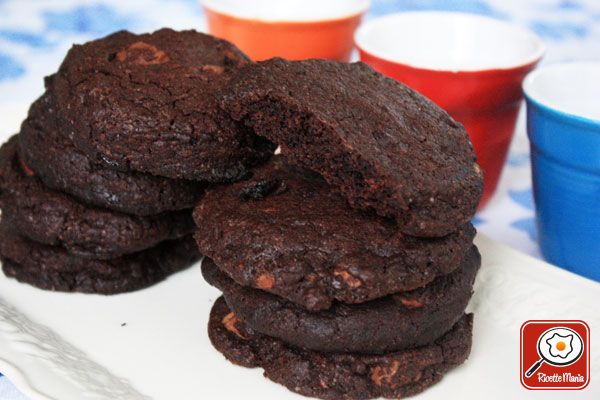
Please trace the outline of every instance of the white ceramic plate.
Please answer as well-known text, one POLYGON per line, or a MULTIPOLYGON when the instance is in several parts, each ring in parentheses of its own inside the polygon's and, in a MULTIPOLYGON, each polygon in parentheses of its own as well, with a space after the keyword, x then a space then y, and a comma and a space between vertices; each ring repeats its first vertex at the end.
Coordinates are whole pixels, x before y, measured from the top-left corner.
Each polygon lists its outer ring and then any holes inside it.
MULTIPOLYGON (((108 297, 78 294, 49 293, 0 276, 0 371, 9 377, 20 390, 32 399, 75 400, 155 399, 160 400, 216 399, 302 399, 284 388, 263 378, 260 369, 251 370, 233 366, 210 346, 206 331, 209 309, 219 293, 204 282, 197 265, 151 288, 133 293, 108 297)), ((469 307, 476 314, 472 355, 465 364, 448 374, 443 381, 418 397, 424 399, 484 398, 489 399, 600 399, 600 345, 595 336, 600 330, 600 314, 597 307, 600 296, 600 285, 546 264, 480 236, 476 240, 483 257, 483 265, 477 279, 474 296, 469 307), (519 332, 521 324, 528 319, 583 319, 591 327, 591 383, 584 391, 529 391, 521 386, 519 376, 519 332)), ((20 108, 8 112, 0 107, 0 117, 5 117, 3 141, 16 128, 24 110, 20 108)))

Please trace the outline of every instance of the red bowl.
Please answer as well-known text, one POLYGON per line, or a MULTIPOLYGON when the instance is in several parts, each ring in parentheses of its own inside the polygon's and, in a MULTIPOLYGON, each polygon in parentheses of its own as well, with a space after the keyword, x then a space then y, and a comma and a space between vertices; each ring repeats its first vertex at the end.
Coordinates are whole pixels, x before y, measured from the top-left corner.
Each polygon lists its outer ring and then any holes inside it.
POLYGON ((485 187, 480 209, 486 204, 495 191, 513 134, 522 98, 521 83, 527 73, 534 68, 544 54, 544 47, 540 39, 531 32, 510 24, 490 18, 469 14, 446 12, 411 12, 390 15, 367 22, 355 33, 355 41, 359 50, 361 60, 380 72, 402 82, 428 97, 464 125, 471 138, 481 166, 485 173, 485 187))

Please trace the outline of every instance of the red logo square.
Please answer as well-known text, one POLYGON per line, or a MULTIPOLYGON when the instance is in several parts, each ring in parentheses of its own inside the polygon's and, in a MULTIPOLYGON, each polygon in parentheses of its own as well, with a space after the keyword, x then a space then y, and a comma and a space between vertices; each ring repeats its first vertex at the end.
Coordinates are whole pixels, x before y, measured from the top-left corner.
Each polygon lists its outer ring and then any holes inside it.
POLYGON ((520 345, 520 379, 523 386, 531 390, 577 390, 584 389, 589 383, 590 368, 589 327, 584 321, 576 320, 531 320, 526 322, 521 326, 520 345))

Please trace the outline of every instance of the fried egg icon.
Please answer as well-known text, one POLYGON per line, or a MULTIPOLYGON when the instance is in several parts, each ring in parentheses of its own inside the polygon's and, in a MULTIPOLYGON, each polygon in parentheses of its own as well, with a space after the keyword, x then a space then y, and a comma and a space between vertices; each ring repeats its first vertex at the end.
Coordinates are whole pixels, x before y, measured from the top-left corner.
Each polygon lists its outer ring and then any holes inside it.
POLYGON ((573 350, 572 341, 573 343, 573 335, 571 334, 562 335, 556 332, 549 338, 545 342, 550 346, 549 351, 552 357, 559 357, 565 359, 573 350))
POLYGON ((539 336, 537 344, 538 355, 541 357, 534 363, 530 367, 525 373, 526 378, 530 377, 545 363, 554 366, 562 367, 570 365, 579 360, 583 353, 584 349, 584 343, 581 335, 574 330, 566 327, 561 326, 553 328, 547 330, 539 336))

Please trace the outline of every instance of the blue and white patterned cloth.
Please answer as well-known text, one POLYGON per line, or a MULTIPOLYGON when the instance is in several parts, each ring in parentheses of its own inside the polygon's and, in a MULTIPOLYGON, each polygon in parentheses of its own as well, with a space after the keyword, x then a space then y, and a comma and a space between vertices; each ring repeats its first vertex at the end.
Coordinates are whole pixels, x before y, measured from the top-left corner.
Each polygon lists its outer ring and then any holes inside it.
MULTIPOLYGON (((15 109, 15 105, 28 104, 41 94, 43 87, 42 77, 56 70, 64 55, 73 42, 80 43, 122 29, 138 32, 150 31, 166 26, 176 29, 194 28, 202 30, 205 26, 201 10, 196 0, 105 0, 87 1, 65 0, 0 0, 0 106, 15 109)), ((600 58, 600 1, 596 0, 374 0, 368 18, 398 11, 421 10, 435 10, 458 11, 480 14, 511 21, 537 32, 547 44, 547 53, 543 63, 600 58)), ((475 222, 480 231, 497 240, 539 258, 536 237, 530 171, 529 151, 522 112, 506 166, 496 194, 486 209, 477 215, 475 222)), ((26 400, 4 377, 0 377, 0 400, 26 400)))

